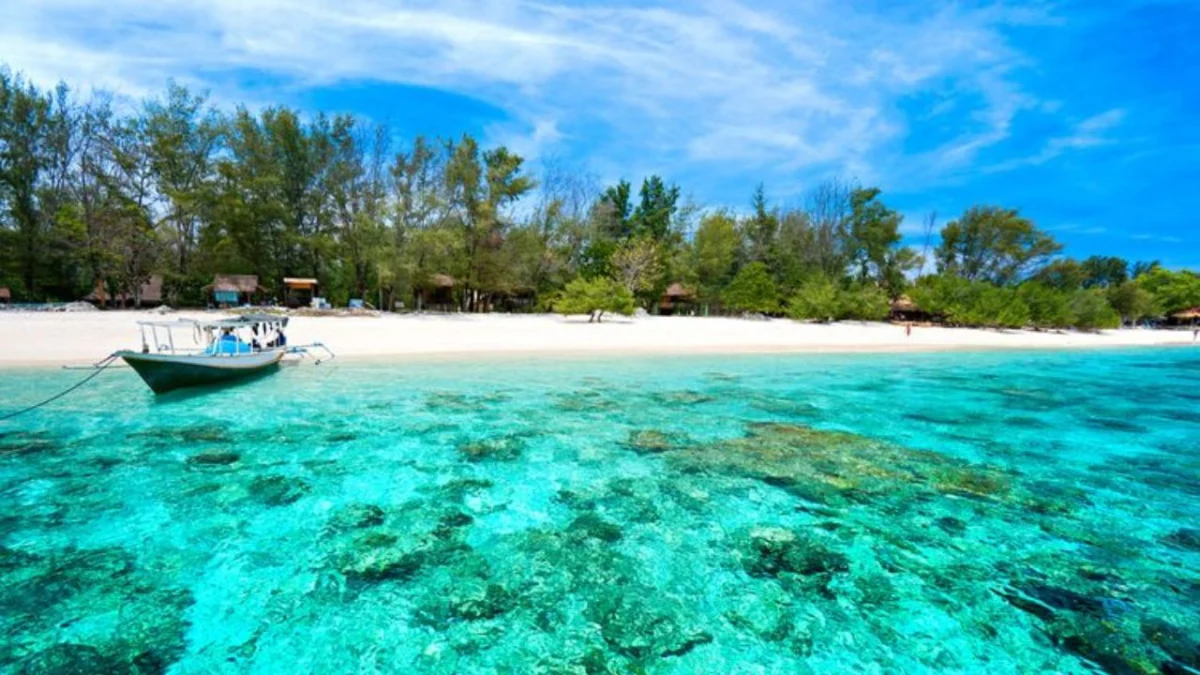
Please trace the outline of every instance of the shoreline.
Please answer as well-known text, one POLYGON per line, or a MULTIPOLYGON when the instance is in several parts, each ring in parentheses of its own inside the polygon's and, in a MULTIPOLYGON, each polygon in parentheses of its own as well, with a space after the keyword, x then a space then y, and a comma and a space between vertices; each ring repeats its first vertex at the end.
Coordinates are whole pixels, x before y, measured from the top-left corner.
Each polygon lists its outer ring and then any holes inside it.
MULTIPOLYGON (((917 326, 908 337, 902 325, 866 322, 814 324, 781 319, 762 321, 720 317, 645 317, 590 324, 580 318, 551 315, 457 314, 290 317, 289 334, 291 345, 325 342, 341 360, 357 362, 409 360, 434 361, 464 358, 473 360, 641 356, 912 353, 1063 350, 1153 347, 1183 347, 1195 344, 1189 331, 1126 329, 1090 333, 976 329, 917 326)), ((140 341, 137 321, 189 318, 207 320, 228 316, 221 312, 106 311, 69 313, 0 311, 0 369, 90 364, 119 349, 136 348, 140 341)))

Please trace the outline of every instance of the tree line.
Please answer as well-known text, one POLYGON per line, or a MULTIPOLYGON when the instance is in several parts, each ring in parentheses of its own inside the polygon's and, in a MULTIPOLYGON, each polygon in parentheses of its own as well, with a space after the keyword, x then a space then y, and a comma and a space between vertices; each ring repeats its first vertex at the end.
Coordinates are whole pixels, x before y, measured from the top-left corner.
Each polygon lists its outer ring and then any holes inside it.
POLYGON ((990 206, 973 206, 935 233, 933 217, 925 225, 925 250, 903 245, 902 216, 886 204, 879 189, 837 180, 822 181, 788 207, 769 203, 762 185, 751 195, 747 212, 701 208, 660 175, 603 187, 585 173, 551 162, 536 172, 507 147, 486 148, 468 134, 452 139, 415 138, 401 144, 389 127, 344 115, 306 115, 284 106, 222 112, 191 90, 171 83, 163 93, 124 113, 105 93, 80 98, 63 85, 45 91, 6 69, 0 69, 0 281, 20 302, 76 300, 100 284, 110 297, 127 294, 135 299, 150 275, 163 276, 165 301, 176 306, 204 305, 204 288, 216 273, 257 275, 270 294, 280 296, 283 276, 315 277, 335 305, 361 297, 389 308, 422 295, 439 280, 452 279, 452 303, 462 311, 543 310, 582 312, 656 310, 667 288, 685 289, 676 305, 699 313, 757 313, 821 320, 884 318, 899 298, 933 318, 955 325, 1101 327, 1200 305, 1200 276, 1102 256, 1079 261, 1061 257, 1061 245, 1016 210, 990 206))

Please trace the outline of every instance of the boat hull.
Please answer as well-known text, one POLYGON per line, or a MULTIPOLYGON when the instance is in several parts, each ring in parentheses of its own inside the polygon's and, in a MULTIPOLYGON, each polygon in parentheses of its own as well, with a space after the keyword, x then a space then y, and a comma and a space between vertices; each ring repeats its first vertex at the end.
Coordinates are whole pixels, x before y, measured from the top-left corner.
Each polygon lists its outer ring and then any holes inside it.
POLYGON ((216 385, 244 379, 267 373, 277 368, 284 354, 282 349, 243 355, 230 356, 151 354, 129 351, 124 351, 117 353, 143 380, 157 395, 184 388, 216 385))

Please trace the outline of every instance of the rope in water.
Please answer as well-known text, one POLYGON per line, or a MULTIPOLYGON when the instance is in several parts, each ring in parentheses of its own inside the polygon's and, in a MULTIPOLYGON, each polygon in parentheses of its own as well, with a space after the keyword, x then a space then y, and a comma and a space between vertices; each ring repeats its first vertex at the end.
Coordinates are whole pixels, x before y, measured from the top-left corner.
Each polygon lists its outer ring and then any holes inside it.
POLYGON ((118 354, 113 354, 95 364, 95 371, 76 384, 61 392, 51 397, 31 406, 8 414, 0 415, 0 421, 5 421, 40 408, 57 400, 81 387, 106 369, 118 358, 118 354))

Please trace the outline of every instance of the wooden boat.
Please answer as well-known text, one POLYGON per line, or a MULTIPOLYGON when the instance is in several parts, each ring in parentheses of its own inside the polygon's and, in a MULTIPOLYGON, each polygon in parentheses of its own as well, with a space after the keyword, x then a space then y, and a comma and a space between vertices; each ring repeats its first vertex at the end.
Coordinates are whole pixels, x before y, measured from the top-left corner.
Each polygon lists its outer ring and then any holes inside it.
POLYGON ((330 359, 333 353, 319 343, 295 347, 288 347, 285 334, 288 317, 264 315, 249 315, 235 318, 208 322, 188 320, 139 322, 143 342, 141 351, 124 350, 117 353, 157 395, 183 388, 220 384, 240 380, 267 373, 277 368, 284 357, 290 354, 306 354, 314 348, 323 349, 330 359), (195 348, 176 347, 175 333, 178 329, 187 331, 199 346, 195 348))

